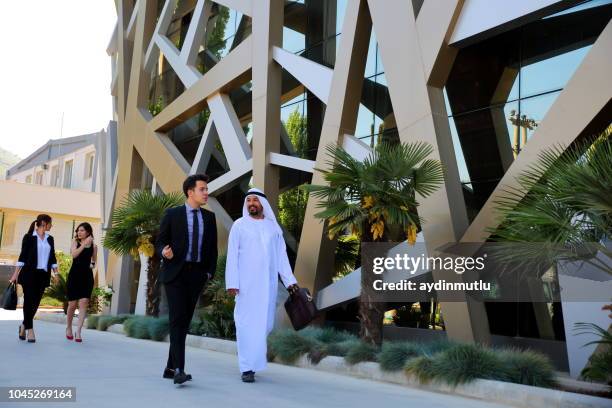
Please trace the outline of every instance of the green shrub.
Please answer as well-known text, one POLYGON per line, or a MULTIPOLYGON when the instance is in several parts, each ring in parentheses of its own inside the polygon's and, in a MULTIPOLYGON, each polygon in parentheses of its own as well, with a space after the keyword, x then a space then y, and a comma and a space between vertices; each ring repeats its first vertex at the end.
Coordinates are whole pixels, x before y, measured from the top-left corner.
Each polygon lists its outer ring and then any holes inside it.
POLYGON ((502 380, 507 378, 502 362, 493 351, 482 346, 470 344, 458 344, 444 351, 437 353, 430 357, 424 357, 408 361, 406 367, 406 371, 417 376, 421 381, 426 382, 434 380, 446 383, 454 386, 459 384, 466 383, 478 378, 485 379, 497 379, 502 380))
POLYGON ((413 342, 384 342, 381 349, 378 359, 381 370, 388 371, 396 371, 401 370, 409 359, 420 356, 424 354, 424 348, 422 344, 413 342))
POLYGON ((498 357, 501 361, 507 378, 505 380, 510 382, 541 387, 551 387, 555 385, 555 378, 554 369, 549 359, 545 356, 539 353, 527 350, 523 351, 516 349, 506 349, 498 353, 498 357))
POLYGON ((150 318, 148 322, 148 326, 149 334, 150 338, 156 341, 164 341, 166 337, 169 333, 169 321, 168 317, 162 317, 158 318, 150 318))
POLYGON ((299 332, 303 336, 308 337, 325 344, 330 344, 343 342, 348 340, 357 339, 356 336, 345 331, 340 331, 330 327, 323 328, 310 326, 305 328, 299 332))
POLYGON ((190 324, 189 332, 194 335, 236 340, 236 332, 233 314, 235 302, 234 298, 228 294, 225 288, 225 276, 226 254, 220 254, 217 259, 216 270, 214 278, 207 284, 202 297, 202 301, 205 307, 197 310, 190 324))
POLYGON ((376 346, 360 341, 353 344, 346 354, 345 359, 349 364, 356 364, 361 362, 370 361, 377 361, 378 348, 376 346))
POLYGON ((589 364, 581 371, 581 377, 590 381, 597 381, 612 385, 612 348, 608 347, 607 349, 601 352, 595 353, 589 358, 589 364))
POLYGON ((133 316, 124 321, 124 330, 128 337, 131 337, 141 339, 150 339, 150 335, 148 325, 148 317, 144 316, 133 316))
POLYGON ((98 321, 101 316, 102 315, 88 315, 86 321, 86 325, 87 329, 96 329, 97 327, 98 321))
POLYGON ((427 355, 432 356, 437 353, 445 351, 460 344, 454 341, 446 339, 440 339, 432 341, 426 342, 421 344, 423 348, 424 353, 427 355))
POLYGON ((352 338, 354 339, 349 339, 341 342, 328 344, 324 345, 324 350, 327 355, 345 357, 349 351, 353 348, 357 346, 360 341, 356 338, 352 338))
POLYGON ((41 300, 40 302, 40 306, 42 306, 63 307, 63 302, 54 298, 48 296, 44 296, 41 300))
POLYGON ((301 355, 306 354, 322 346, 321 343, 313 339, 302 335, 290 329, 273 331, 268 338, 268 347, 272 356, 279 357, 283 362, 291 364, 298 360, 301 355))
POLYGON ((227 303, 222 303, 215 306, 209 306, 205 308, 198 309, 195 314, 190 324, 189 333, 194 335, 235 340, 236 334, 235 323, 233 319, 233 304, 227 303))
POLYGON ((131 316, 129 315, 119 315, 115 316, 109 315, 100 315, 97 322, 96 329, 101 331, 105 331, 111 326, 115 324, 119 324, 124 323, 125 320, 131 316))
POLYGON ((407 374, 411 374, 417 377, 418 380, 422 383, 427 383, 431 381, 436 377, 437 373, 434 368, 434 362, 432 356, 422 356, 410 359, 406 363, 404 369, 407 374))

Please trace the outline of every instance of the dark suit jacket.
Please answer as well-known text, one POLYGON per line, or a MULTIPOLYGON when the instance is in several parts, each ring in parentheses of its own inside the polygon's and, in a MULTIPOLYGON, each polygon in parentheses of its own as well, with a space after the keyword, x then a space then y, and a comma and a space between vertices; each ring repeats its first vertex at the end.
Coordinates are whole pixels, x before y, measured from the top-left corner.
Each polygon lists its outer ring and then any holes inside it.
MULTIPOLYGON (((37 271, 38 256, 37 241, 38 237, 31 234, 25 234, 22 240, 22 246, 18 261, 25 263, 19 274, 18 283, 22 285, 27 285, 32 283, 36 273, 42 273, 37 271)), ((46 271, 45 287, 50 286, 51 269, 51 265, 56 264, 57 262, 54 245, 54 239, 50 234, 48 237, 48 242, 50 246, 50 252, 47 264, 46 271)))
MULTIPOLYGON (((160 226, 160 232, 156 242, 156 251, 162 260, 160 275, 160 283, 166 283, 170 282, 177 276, 184 264, 189 244, 186 208, 182 205, 165 210, 160 226), (173 251, 173 259, 165 259, 162 254, 162 249, 169 244, 173 251)), ((201 243, 202 277, 205 278, 207 274, 214 275, 216 269, 217 255, 217 240, 216 219, 214 213, 201 208, 202 215, 204 226, 203 238, 201 243)))

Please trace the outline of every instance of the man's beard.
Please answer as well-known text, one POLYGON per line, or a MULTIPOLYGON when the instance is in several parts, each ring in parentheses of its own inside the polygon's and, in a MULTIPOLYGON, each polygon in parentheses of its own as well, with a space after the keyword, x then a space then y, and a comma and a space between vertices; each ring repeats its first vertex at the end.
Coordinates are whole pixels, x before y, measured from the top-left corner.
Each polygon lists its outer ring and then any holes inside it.
POLYGON ((250 206, 248 209, 250 215, 252 215, 256 216, 260 215, 260 210, 255 206, 250 206))

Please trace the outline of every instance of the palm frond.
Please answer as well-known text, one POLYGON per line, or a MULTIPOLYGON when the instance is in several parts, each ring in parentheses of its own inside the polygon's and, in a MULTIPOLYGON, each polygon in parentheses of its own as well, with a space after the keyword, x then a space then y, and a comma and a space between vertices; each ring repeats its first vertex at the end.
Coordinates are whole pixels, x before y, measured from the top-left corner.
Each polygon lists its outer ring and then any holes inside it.
POLYGON ((163 195, 154 195, 148 190, 134 190, 127 195, 121 202, 119 206, 112 212, 111 221, 111 227, 106 233, 103 240, 103 246, 120 255, 128 255, 136 246, 137 239, 144 234, 150 235, 153 239, 157 236, 161 219, 166 209, 180 204, 185 200, 181 193, 174 193, 163 195))

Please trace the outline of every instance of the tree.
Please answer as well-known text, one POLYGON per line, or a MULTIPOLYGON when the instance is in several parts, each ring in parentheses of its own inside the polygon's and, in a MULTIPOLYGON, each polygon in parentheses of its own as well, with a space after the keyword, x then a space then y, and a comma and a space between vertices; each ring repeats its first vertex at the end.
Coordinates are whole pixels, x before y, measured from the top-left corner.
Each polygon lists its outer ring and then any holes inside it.
POLYGON ((154 195, 148 190, 135 190, 130 192, 117 208, 112 211, 111 228, 105 234, 103 242, 104 247, 121 256, 131 255, 137 259, 139 252, 148 256, 147 287, 147 297, 146 314, 154 316, 159 315, 159 306, 160 296, 158 280, 160 260, 154 249, 155 242, 159 234, 159 225, 165 210, 183 203, 185 198, 179 192, 165 195, 154 195))
MULTIPOLYGON (((304 219, 308 195, 306 190, 299 188, 293 188, 280 194, 278 203, 280 223, 298 239, 300 237, 304 219)), ((297 157, 305 158, 307 153, 307 122, 305 117, 296 108, 288 117, 284 125, 297 157)))
MULTIPOLYGON (((434 151, 427 143, 394 144, 382 143, 362 162, 358 161, 342 148, 337 146, 330 146, 327 150, 330 159, 328 163, 330 170, 316 170, 322 173, 327 185, 312 185, 305 187, 320 201, 317 206, 323 209, 315 216, 327 222, 328 235, 331 240, 349 231, 360 238, 361 242, 386 242, 406 239, 413 245, 422 222, 417 212, 418 205, 417 196, 427 197, 439 188, 443 180, 443 170, 440 161, 426 158, 434 151)), ((360 337, 365 341, 372 344, 380 344, 382 340, 382 324, 384 313, 383 305, 372 300, 370 291, 375 275, 362 273, 361 278, 361 292, 359 308, 360 330, 360 337)))
POLYGON ((610 239, 612 230, 612 143, 610 126, 596 139, 574 145, 567 149, 556 147, 543 152, 536 163, 518 177, 518 187, 507 189, 504 196, 496 202, 496 210, 502 222, 498 227, 489 229, 494 241, 515 243, 510 251, 500 253, 500 260, 511 262, 519 266, 529 263, 542 265, 542 268, 522 267, 525 271, 545 270, 561 261, 580 261, 588 263, 612 275, 612 268, 596 256, 598 251, 612 258, 612 252, 605 245, 605 241, 610 239))

